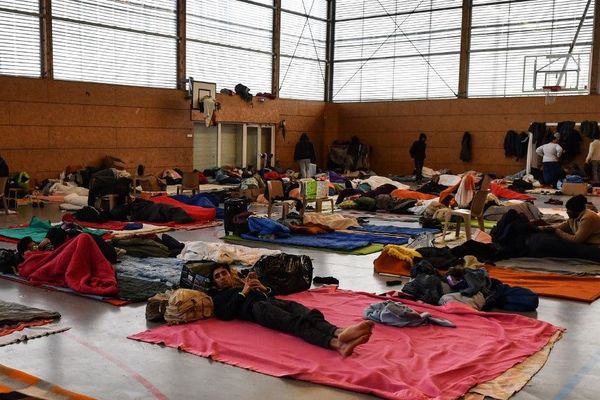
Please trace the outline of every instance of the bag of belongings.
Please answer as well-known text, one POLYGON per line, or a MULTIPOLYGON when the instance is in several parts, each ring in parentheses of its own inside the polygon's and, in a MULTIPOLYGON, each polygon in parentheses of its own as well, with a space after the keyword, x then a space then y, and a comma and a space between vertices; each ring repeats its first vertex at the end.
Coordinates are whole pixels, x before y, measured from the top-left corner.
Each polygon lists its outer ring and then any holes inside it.
POLYGON ((147 321, 164 321, 164 317, 168 303, 168 301, 173 291, 167 291, 163 293, 158 293, 150 298, 148 300, 146 307, 145 316, 147 321))
POLYGON ((169 298, 167 306, 165 311, 164 318, 169 325, 190 322, 211 317, 214 309, 211 297, 205 293, 200 291, 189 289, 178 289, 173 292, 169 298))
POLYGON ((303 255, 299 256, 282 253, 282 254, 264 256, 259 259, 253 267, 259 279, 265 286, 270 287, 274 294, 280 294, 284 295, 303 291, 309 289, 311 285, 313 274, 313 266, 310 257, 303 255))
POLYGON ((252 98, 253 96, 254 95, 250 94, 250 89, 246 86, 240 83, 238 83, 235 87, 235 91, 244 101, 248 102, 252 102, 252 98))

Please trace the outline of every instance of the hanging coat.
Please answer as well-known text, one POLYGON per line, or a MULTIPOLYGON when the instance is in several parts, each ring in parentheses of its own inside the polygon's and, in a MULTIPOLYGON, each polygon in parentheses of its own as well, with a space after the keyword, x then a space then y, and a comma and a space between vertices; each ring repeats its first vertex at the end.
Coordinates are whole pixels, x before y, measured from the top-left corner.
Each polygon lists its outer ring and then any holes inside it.
POLYGON ((471 135, 469 132, 465 132, 463 136, 461 146, 460 159, 464 162, 470 162, 472 158, 471 147, 471 135))

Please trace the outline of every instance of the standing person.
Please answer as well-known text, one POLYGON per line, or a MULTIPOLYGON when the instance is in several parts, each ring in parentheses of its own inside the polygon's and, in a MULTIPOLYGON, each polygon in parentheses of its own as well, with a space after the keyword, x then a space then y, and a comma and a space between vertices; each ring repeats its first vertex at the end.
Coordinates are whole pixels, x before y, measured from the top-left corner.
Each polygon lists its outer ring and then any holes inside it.
POLYGON ((305 131, 301 136, 298 143, 296 144, 294 154, 294 160, 298 163, 300 170, 302 178, 310 178, 309 173, 309 164, 315 162, 316 158, 314 147, 308 136, 305 131))
MULTIPOLYGON (((8 178, 9 176, 9 167, 5 159, 1 156, 0 157, 0 178, 4 177, 8 178)), ((7 183, 5 186, 5 191, 4 196, 8 197, 9 186, 7 183)))
POLYGON ((370 321, 365 321, 346 327, 340 328, 326 321, 322 313, 315 309, 309 309, 299 303, 293 301, 278 299, 272 296, 270 288, 265 287, 259 280, 255 273, 251 272, 245 280, 237 284, 228 265, 218 264, 213 268, 211 276, 214 289, 211 294, 213 300, 215 316, 219 319, 226 320, 240 319, 253 322, 265 327, 296 336, 312 344, 325 348, 335 350, 344 357, 351 355, 356 347, 367 342, 370 338, 374 323, 370 321))
POLYGON ((590 163, 591 167, 593 176, 593 183, 595 184, 599 182, 600 154, 600 141, 598 138, 594 138, 592 142, 590 143, 589 148, 588 154, 585 161, 586 164, 590 163))
POLYGON ((415 179, 417 183, 421 183, 422 177, 422 169, 424 165, 424 161, 426 157, 426 143, 427 137, 425 133, 420 133, 418 140, 413 143, 409 151, 410 155, 414 160, 415 168, 415 179))
POLYGON ((560 168, 559 160, 563 152, 563 148, 558 143, 560 139, 560 133, 556 132, 554 134, 552 142, 546 144, 541 146, 536 149, 536 154, 542 157, 543 167, 543 173, 544 183, 553 187, 556 188, 556 184, 559 178, 560 168))

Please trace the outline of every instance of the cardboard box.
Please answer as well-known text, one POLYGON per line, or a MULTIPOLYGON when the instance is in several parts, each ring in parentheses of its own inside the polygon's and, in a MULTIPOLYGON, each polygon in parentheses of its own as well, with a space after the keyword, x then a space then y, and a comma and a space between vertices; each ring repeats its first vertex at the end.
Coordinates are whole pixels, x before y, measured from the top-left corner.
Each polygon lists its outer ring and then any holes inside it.
POLYGON ((211 279, 210 275, 216 263, 212 261, 195 261, 187 263, 183 266, 180 281, 180 287, 183 288, 198 290, 208 292, 211 288, 211 279))
POLYGON ((586 196, 588 185, 585 183, 564 183, 561 188, 562 193, 565 195, 573 196, 581 194, 586 196))

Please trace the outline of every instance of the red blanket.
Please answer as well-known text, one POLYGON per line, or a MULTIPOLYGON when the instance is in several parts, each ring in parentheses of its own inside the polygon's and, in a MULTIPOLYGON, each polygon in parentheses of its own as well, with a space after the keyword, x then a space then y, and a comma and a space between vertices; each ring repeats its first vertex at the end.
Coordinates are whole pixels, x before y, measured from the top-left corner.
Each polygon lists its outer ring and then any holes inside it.
POLYGON ((536 197, 521 193, 508 189, 505 187, 497 184, 491 181, 490 186, 490 191, 498 197, 500 198, 516 200, 522 200, 526 201, 531 200, 536 200, 536 197))
POLYGON ((115 295, 119 292, 113 266, 103 255, 92 237, 88 234, 82 233, 62 245, 54 251, 26 252, 24 262, 19 265, 19 275, 27 279, 33 284, 46 284, 67 287, 79 293, 101 295, 115 295))
MULTIPOLYGON (((129 338, 154 343, 163 343, 170 347, 179 348, 191 353, 278 377, 285 376, 379 396, 388 399, 455 399, 466 393, 473 386, 492 379, 542 348, 559 328, 545 322, 514 314, 478 312, 456 302, 439 307, 402 300, 406 304, 419 312, 429 312, 434 316, 448 319, 456 324, 457 329, 431 325, 409 328, 400 328, 377 324, 368 343, 358 347, 350 358, 342 358, 337 352, 318 347, 286 334, 274 331, 246 321, 223 321, 211 319, 178 326, 162 326, 134 335, 129 338)), ((363 312, 370 304, 383 301, 385 297, 328 288, 323 288, 283 297, 321 310, 329 321, 341 327, 359 322, 363 312)))
POLYGON ((216 213, 216 208, 206 208, 198 206, 190 205, 183 203, 172 198, 168 196, 158 196, 150 199, 151 202, 166 204, 181 208, 193 219, 196 221, 211 221, 215 219, 216 213))
MULTIPOLYGON (((68 222, 73 222, 83 227, 115 231, 121 231, 125 229, 126 225, 131 222, 113 221, 109 221, 102 223, 97 223, 79 220, 75 218, 73 214, 67 213, 63 215, 63 221, 68 222)), ((152 222, 151 225, 162 226, 166 226, 174 229, 189 230, 199 229, 221 225, 220 223, 215 221, 194 221, 187 224, 180 224, 173 221, 167 222, 152 222)), ((0 241, 7 241, 9 240, 4 240, 0 238, 0 241)))

